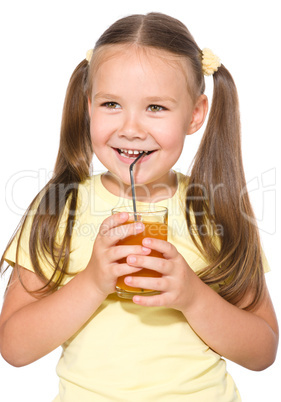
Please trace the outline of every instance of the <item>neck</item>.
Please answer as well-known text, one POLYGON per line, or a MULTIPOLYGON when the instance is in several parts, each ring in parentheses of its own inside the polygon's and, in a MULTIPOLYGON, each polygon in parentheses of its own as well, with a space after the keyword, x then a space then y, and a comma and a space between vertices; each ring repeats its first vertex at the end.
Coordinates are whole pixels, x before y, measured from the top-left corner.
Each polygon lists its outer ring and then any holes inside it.
MULTIPOLYGON (((168 174, 156 181, 152 183, 140 184, 135 185, 136 200, 140 202, 155 203, 172 197, 175 193, 177 189, 177 177, 175 172, 171 170, 168 174)), ((131 186, 124 183, 123 182, 121 186, 119 180, 116 180, 115 176, 111 172, 107 172, 102 175, 101 180, 104 186, 108 191, 116 196, 129 199, 132 198, 131 186)))

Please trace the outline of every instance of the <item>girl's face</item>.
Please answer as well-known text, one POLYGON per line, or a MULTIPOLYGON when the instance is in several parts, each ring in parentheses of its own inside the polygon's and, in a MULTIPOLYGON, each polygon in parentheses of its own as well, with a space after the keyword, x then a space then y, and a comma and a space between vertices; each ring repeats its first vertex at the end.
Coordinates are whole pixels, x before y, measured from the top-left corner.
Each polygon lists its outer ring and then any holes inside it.
POLYGON ((91 120, 90 128, 94 153, 111 174, 103 182, 109 191, 116 194, 116 186, 120 189, 130 185, 129 166, 138 155, 138 151, 153 151, 147 156, 143 156, 136 164, 134 168, 134 175, 136 184, 145 186, 150 195, 157 193, 158 189, 162 191, 165 186, 176 186, 175 177, 170 171, 178 159, 182 151, 186 135, 197 131, 203 123, 207 107, 207 101, 203 95, 195 106, 187 89, 187 78, 180 66, 180 62, 163 57, 163 51, 145 49, 145 51, 131 47, 126 48, 115 46, 113 50, 106 50, 106 56, 94 75, 92 90, 92 97, 89 101, 89 112, 91 120))

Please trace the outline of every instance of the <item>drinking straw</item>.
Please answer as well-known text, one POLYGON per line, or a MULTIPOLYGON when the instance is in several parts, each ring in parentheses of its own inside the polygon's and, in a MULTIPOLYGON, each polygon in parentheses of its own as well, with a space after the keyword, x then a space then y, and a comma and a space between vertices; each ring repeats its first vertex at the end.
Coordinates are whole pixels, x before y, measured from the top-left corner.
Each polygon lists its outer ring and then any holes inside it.
POLYGON ((130 174, 131 186, 132 196, 133 202, 134 216, 134 220, 137 221, 137 215, 136 204, 135 187, 133 172, 133 168, 136 163, 140 158, 146 154, 145 152, 144 152, 140 154, 129 167, 130 174))

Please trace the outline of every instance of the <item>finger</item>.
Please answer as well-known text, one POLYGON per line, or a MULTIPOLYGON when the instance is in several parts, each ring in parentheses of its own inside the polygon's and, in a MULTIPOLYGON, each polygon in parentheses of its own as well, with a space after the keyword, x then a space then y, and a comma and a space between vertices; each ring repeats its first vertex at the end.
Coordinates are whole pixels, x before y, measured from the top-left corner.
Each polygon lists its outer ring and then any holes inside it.
POLYGON ((167 282, 165 278, 161 277, 157 277, 153 278, 153 277, 132 276, 126 276, 124 280, 125 283, 129 286, 144 289, 152 289, 156 291, 165 291, 167 286, 167 282))
POLYGON ((136 304, 148 307, 153 307, 164 306, 165 304, 165 294, 159 294, 161 295, 147 296, 141 296, 137 295, 133 297, 132 301, 136 304))
POLYGON ((116 241, 118 241, 130 236, 135 235, 144 231, 144 224, 141 222, 132 222, 134 223, 124 224, 120 225, 113 228, 108 231, 108 236, 116 241))
POLYGON ((108 217, 104 220, 100 226, 98 235, 99 234, 101 236, 107 236, 109 230, 124 223, 128 220, 129 216, 129 214, 125 212, 122 213, 114 214, 108 217))
POLYGON ((138 245, 122 245, 118 246, 118 244, 116 247, 110 248, 108 252, 109 254, 108 256, 110 261, 117 261, 121 259, 126 258, 130 255, 134 254, 139 255, 149 255, 151 251, 151 249, 143 247, 144 246, 138 245))
POLYGON ((125 216, 122 217, 123 213, 122 214, 116 214, 104 220, 100 227, 99 233, 99 237, 104 239, 108 244, 108 245, 112 245, 125 238, 126 237, 140 233, 144 231, 144 226, 142 222, 136 222, 125 224, 128 218, 128 214, 124 213, 125 216))
POLYGON ((129 255, 127 258, 127 263, 131 266, 137 266, 143 268, 145 268, 156 271, 164 275, 168 274, 170 272, 171 268, 169 261, 163 258, 154 257, 148 256, 143 255, 143 256, 133 254, 135 255, 129 255))
POLYGON ((164 259, 170 259, 176 257, 178 253, 176 247, 167 241, 158 239, 156 238, 144 238, 142 244, 146 247, 150 248, 163 254, 164 259))
POLYGON ((113 273, 114 277, 118 278, 123 276, 132 274, 140 271, 143 268, 129 266, 128 264, 124 263, 118 263, 113 266, 113 273))

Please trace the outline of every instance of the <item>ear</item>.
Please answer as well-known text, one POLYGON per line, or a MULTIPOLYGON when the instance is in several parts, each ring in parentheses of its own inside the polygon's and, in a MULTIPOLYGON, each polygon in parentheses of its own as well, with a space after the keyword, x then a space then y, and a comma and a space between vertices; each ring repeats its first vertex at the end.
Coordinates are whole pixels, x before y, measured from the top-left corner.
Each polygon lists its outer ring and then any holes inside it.
POLYGON ((92 110, 91 101, 89 97, 88 96, 88 111, 90 119, 91 117, 91 108, 92 110))
POLYGON ((193 111, 192 120, 191 120, 187 134, 188 135, 192 134, 196 132, 201 128, 205 121, 208 110, 208 100, 207 95, 203 94, 201 95, 200 95, 195 104, 193 111))

